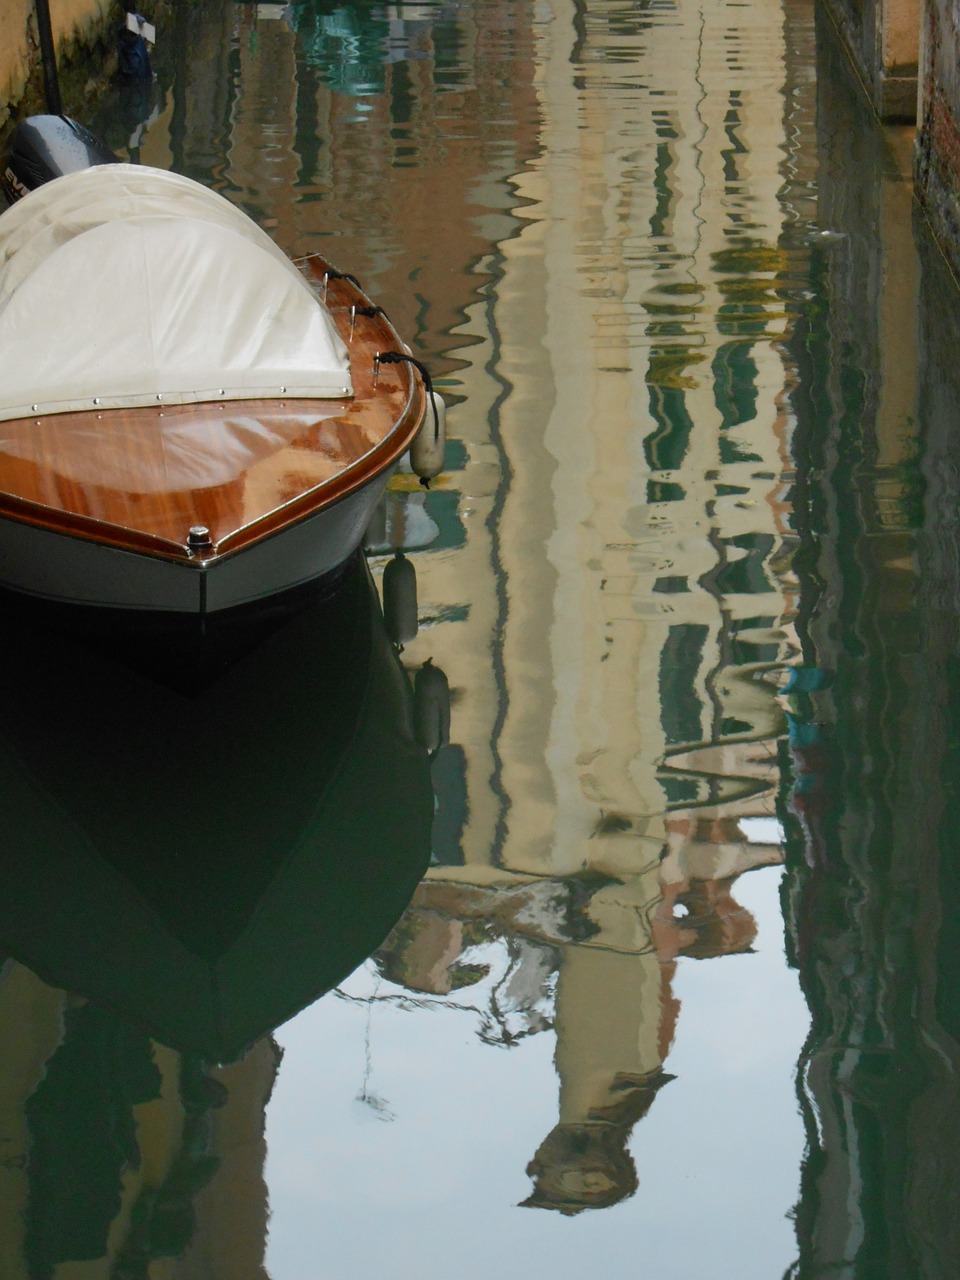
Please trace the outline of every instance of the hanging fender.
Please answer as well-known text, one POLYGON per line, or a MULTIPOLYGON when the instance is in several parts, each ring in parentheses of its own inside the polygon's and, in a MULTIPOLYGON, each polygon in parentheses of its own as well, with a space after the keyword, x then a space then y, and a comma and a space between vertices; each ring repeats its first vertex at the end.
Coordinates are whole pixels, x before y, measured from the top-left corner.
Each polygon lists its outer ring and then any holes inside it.
POLYGON ((385 567, 382 586, 384 623, 390 640, 400 648, 414 639, 418 631, 417 585, 415 567, 399 549, 385 567))
POLYGON ((442 748, 450 744, 450 692, 448 679, 442 669, 433 665, 430 658, 417 670, 414 680, 414 727, 417 740, 432 758, 442 748))
POLYGON ((438 392, 431 390, 427 392, 428 408, 417 434, 409 450, 411 468, 423 483, 427 483, 442 472, 444 464, 446 431, 445 427, 446 409, 445 403, 438 392))
POLYGON ((408 451, 411 467, 420 480, 421 484, 428 488, 431 480, 441 473, 444 462, 446 405, 439 393, 434 390, 431 377, 425 365, 411 354, 407 347, 401 352, 376 353, 374 364, 375 378, 381 364, 410 363, 420 374, 425 387, 426 410, 416 436, 408 451))

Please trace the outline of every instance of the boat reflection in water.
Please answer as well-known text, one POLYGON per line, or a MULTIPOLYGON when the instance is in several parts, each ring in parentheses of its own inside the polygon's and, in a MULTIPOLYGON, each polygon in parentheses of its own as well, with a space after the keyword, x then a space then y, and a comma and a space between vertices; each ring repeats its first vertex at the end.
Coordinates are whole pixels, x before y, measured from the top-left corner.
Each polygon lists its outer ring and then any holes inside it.
POLYGON ((141 1275, 148 1259, 211 1249, 232 1274, 259 1275, 265 1234, 263 1112, 280 1059, 270 1031, 339 982, 379 944, 401 914, 429 860, 433 807, 428 754, 414 739, 410 684, 386 635, 375 590, 363 562, 355 562, 333 596, 306 604, 253 647, 232 655, 221 644, 216 662, 184 685, 181 670, 146 667, 105 650, 23 619, 7 629, 19 657, 3 671, 0 775, 3 835, 0 858, 6 891, 0 909, 0 1020, 6 1045, 0 1071, 0 1271, 6 1278, 48 1275, 58 1263, 108 1258, 112 1275, 141 1275))

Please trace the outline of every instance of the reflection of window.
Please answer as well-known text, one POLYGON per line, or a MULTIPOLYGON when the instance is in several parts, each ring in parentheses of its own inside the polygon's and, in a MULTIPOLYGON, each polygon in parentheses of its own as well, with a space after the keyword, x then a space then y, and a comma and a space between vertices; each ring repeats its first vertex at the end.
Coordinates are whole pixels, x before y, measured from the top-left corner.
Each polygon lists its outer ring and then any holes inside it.
POLYGON ((747 553, 730 560, 717 571, 714 581, 716 589, 721 595, 742 594, 764 594, 774 589, 766 570, 766 564, 775 544, 774 536, 768 534, 752 533, 722 540, 726 547, 747 553))
POLYGON ((747 148, 742 141, 738 132, 741 122, 739 109, 740 105, 739 94, 730 93, 730 108, 726 114, 724 130, 730 142, 730 146, 721 150, 724 166, 724 182, 736 190, 736 185, 742 180, 738 169, 736 157, 747 153, 747 148))
POLYGON ((685 593, 689 591, 689 582, 687 576, 671 575, 656 579, 651 590, 656 593, 671 594, 685 593))
POLYGON ((647 502, 651 504, 665 502, 681 501, 685 496, 685 492, 682 486, 671 482, 647 480, 647 502))
POLYGON ((720 733, 721 737, 734 737, 756 732, 756 726, 750 722, 742 720, 736 717, 724 717, 721 722, 720 729, 720 733))
POLYGON ((650 236, 661 237, 666 234, 666 224, 671 212, 672 194, 669 182, 669 172, 673 162, 672 149, 668 142, 660 142, 657 147, 657 157, 654 172, 654 187, 657 198, 656 210, 650 220, 650 236))
POLYGON ((464 864, 462 839, 468 813, 468 802, 466 780, 466 756, 461 745, 451 744, 439 749, 431 764, 431 773, 435 797, 435 808, 432 839, 432 865, 457 866, 464 864))
POLYGON ((691 805, 700 801, 703 788, 699 780, 693 778, 673 775, 669 773, 662 773, 658 775, 668 804, 679 806, 691 805))
POLYGON ((649 389, 651 413, 658 429, 645 438, 644 447, 648 464, 654 470, 674 470, 679 469, 687 452, 692 428, 692 422, 686 409, 684 392, 681 388, 650 385, 649 389))
POLYGON ((770 639, 770 633, 779 626, 777 617, 762 617, 742 619, 737 622, 730 643, 730 661, 732 666, 745 666, 755 664, 774 664, 780 659, 780 647, 775 639, 770 639))
POLYGON ((759 463, 763 461, 761 456, 745 447, 736 438, 722 434, 719 438, 719 458, 721 465, 725 466, 745 462, 754 462, 759 463))
POLYGON ((756 416, 758 370, 752 355, 752 344, 736 341, 724 343, 717 352, 712 365, 715 402, 722 417, 722 429, 753 420, 756 416))
POLYGON ((696 689, 696 683, 702 663, 709 628, 702 625, 680 625, 670 627, 661 653, 659 679, 662 726, 668 743, 672 745, 699 741, 701 737, 702 704, 696 689))

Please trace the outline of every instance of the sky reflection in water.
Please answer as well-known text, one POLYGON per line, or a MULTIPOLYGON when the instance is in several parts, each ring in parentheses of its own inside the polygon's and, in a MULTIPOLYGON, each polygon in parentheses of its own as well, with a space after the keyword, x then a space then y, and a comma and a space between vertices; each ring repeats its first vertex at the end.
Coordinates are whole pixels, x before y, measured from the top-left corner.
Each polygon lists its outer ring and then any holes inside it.
MULTIPOLYGON (((361 968, 338 975, 292 945, 321 926, 290 922, 294 1007, 341 983, 230 1067, 213 1069, 137 996, 140 1027, 164 1040, 132 1084, 120 1022, 80 1032, 98 1018, 10 962, 4 974, 11 1060, 3 1086, 10 1143, 4 1233, 10 1275, 39 1276, 83 1256, 105 1277, 488 1276, 640 1275, 951 1275, 955 1038, 949 850, 956 634, 955 463, 949 428, 960 396, 945 343, 957 306, 927 245, 915 256, 899 136, 877 132, 805 4, 446 3, 175 6, 157 49, 158 85, 146 95, 108 95, 93 123, 121 152, 207 181, 242 205, 292 254, 318 248, 358 275, 431 366, 452 407, 446 477, 427 495, 398 473, 366 548, 375 578, 402 548, 419 574, 421 632, 396 661, 366 613, 387 702, 340 699, 373 740, 404 742, 406 827, 392 806, 377 822, 353 738, 336 767, 356 774, 355 827, 337 826, 322 856, 343 858, 379 942, 401 909, 399 860, 413 885, 432 844, 432 865, 401 921, 361 968), (435 807, 432 842, 416 826, 425 756, 411 747, 426 667, 452 688, 451 736, 430 762, 435 807), (57 1235, 53 1170, 70 1158, 99 1196, 57 1235), (105 1080, 116 1141, 94 1170, 106 1122, 89 1095, 92 1071, 105 1080)), ((64 956, 38 965, 42 976, 131 1016, 116 985, 78 979, 64 956)), ((218 945, 256 916, 256 885, 240 905, 225 851, 218 945)), ((237 841, 252 868, 265 841, 288 869, 290 844, 253 826, 237 841)), ((6 944, 18 961, 42 951, 27 918, 6 944)), ((117 807, 114 855, 137 824, 117 807)), ((314 695, 317 742, 338 753, 314 695)), ((21 742, 2 737, 12 779, 21 742)), ((320 908, 351 897, 348 874, 320 908)), ((254 740, 246 776, 271 750, 254 740)))

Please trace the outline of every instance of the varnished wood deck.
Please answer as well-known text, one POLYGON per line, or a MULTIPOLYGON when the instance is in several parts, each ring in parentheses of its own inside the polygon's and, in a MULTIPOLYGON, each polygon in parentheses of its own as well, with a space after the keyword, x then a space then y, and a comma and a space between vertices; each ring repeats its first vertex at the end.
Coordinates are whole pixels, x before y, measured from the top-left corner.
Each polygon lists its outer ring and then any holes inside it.
MULTIPOLYGON (((419 378, 407 364, 382 366, 374 384, 375 353, 402 350, 400 339, 384 315, 359 316, 351 324, 351 306, 370 307, 370 300, 349 278, 330 279, 325 292, 327 305, 350 352, 354 397, 343 400, 253 400, 52 415, 0 423, 0 516, 115 547, 180 560, 214 561, 285 528, 356 490, 397 460, 408 447, 424 414, 426 398, 419 378), (187 549, 187 531, 198 524, 209 528, 213 546, 196 557, 187 549)), ((328 262, 313 256, 297 265, 322 298, 328 262)))

